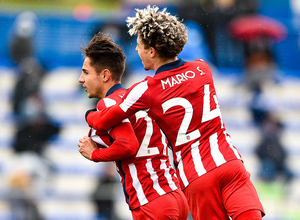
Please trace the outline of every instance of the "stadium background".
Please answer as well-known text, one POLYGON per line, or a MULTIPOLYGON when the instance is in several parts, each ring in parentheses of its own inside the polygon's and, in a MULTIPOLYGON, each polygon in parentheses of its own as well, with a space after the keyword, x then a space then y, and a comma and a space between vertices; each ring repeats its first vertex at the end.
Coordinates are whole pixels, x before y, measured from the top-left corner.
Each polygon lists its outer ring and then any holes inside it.
MULTIPOLYGON (((36 1, 32 0, 20 1, 12 0, 8 1, 2 0, 0 4, 0 85, 1 96, 0 121, 0 219, 10 219, 10 210, 7 201, 7 181, 13 156, 11 146, 14 140, 15 121, 11 109, 11 99, 17 76, 14 63, 11 59, 9 51, 9 44, 15 19, 23 11, 33 11, 38 17, 38 28, 34 39, 36 55, 47 71, 46 75, 42 83, 42 94, 46 103, 48 115, 61 124, 62 130, 58 136, 50 141, 46 150, 46 155, 53 163, 55 172, 47 185, 46 190, 38 199, 39 206, 46 219, 52 220, 69 219, 95 219, 95 209, 90 200, 90 194, 95 186, 98 177, 103 174, 104 165, 93 163, 84 159, 77 151, 77 143, 79 138, 87 134, 88 128, 84 119, 84 111, 94 106, 94 101, 88 99, 78 83, 82 62, 80 47, 87 43, 98 28, 108 24, 125 26, 126 16, 133 15, 135 6, 142 7, 148 3, 153 2, 160 6, 166 6, 171 11, 176 13, 179 1, 114 1, 88 0, 74 1, 44 0, 36 1)), ((272 51, 279 69, 279 82, 275 85, 270 83, 265 92, 267 103, 281 118, 285 126, 283 141, 289 156, 289 164, 296 177, 287 191, 279 181, 266 184, 260 180, 257 174, 259 169, 258 161, 254 153, 254 149, 259 139, 259 132, 252 123, 248 107, 251 96, 242 83, 244 78, 243 67, 243 51, 241 42, 233 41, 224 31, 216 33, 215 42, 216 48, 212 55, 204 35, 203 29, 193 22, 188 23, 192 33, 189 37, 189 43, 181 56, 185 59, 204 58, 211 64, 225 124, 234 144, 242 154, 246 166, 250 172, 267 213, 266 220, 279 220, 300 219, 300 182, 299 178, 300 152, 300 79, 300 54, 299 49, 300 17, 300 0, 260 0, 258 13, 280 20, 287 27, 288 35, 283 41, 272 45, 272 51), (190 54, 190 48, 198 47, 195 54, 190 54)), ((128 58, 127 63, 129 69, 123 82, 127 86, 138 80, 143 79, 145 75, 135 49, 135 38, 131 39, 126 33, 118 34, 114 35, 116 42, 121 44, 128 58)), ((124 200, 122 190, 117 187, 116 210, 121 219, 130 219, 130 215, 124 200)))

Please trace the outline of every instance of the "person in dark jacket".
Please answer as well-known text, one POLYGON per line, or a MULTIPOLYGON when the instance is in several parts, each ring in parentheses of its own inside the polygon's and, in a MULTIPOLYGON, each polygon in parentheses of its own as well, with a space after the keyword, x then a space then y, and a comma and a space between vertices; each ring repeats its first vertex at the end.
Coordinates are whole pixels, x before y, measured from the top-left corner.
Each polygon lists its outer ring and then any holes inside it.
POLYGON ((281 136, 283 125, 280 120, 279 120, 269 113, 262 122, 261 127, 262 132, 262 136, 261 140, 256 149, 256 153, 261 163, 261 170, 260 175, 263 180, 268 181, 274 181, 277 177, 281 175, 287 183, 291 181, 294 175, 291 170, 287 166, 287 153, 281 141, 281 136))

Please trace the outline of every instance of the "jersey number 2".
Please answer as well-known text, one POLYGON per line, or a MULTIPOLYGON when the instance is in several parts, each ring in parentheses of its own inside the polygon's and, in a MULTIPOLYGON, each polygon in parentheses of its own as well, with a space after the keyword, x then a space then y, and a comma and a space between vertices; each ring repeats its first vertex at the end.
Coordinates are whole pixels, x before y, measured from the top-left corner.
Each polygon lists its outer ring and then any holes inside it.
MULTIPOLYGON (((182 120, 182 122, 178 131, 176 140, 175 147, 186 143, 196 139, 200 137, 201 135, 199 130, 198 129, 187 133, 187 131, 191 122, 193 114, 193 107, 192 105, 187 99, 179 97, 178 97, 170 99, 162 104, 163 112, 165 114, 167 110, 175 106, 180 106, 184 108, 185 110, 185 114, 182 120)), ((212 110, 210 108, 210 95, 209 84, 205 84, 204 87, 203 109, 203 113, 201 122, 205 122, 211 120, 216 117, 221 116, 219 105, 216 96, 213 97, 216 104, 216 109, 212 110)))
POLYGON ((137 120, 141 118, 146 121, 146 131, 143 140, 137 153, 136 157, 150 156, 154 155, 159 154, 159 149, 156 147, 149 147, 149 145, 153 132, 153 127, 152 120, 148 117, 146 113, 142 111, 140 111, 136 113, 136 116, 137 120))

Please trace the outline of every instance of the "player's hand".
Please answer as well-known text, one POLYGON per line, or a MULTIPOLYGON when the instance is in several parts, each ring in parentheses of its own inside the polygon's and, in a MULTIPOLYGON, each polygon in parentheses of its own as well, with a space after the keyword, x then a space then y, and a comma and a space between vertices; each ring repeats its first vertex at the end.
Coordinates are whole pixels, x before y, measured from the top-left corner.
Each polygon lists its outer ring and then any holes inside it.
POLYGON ((87 117, 90 112, 97 111, 97 108, 95 108, 88 110, 85 114, 85 118, 88 123, 87 118, 87 117))
POLYGON ((84 137, 80 139, 78 144, 79 150, 80 153, 86 158, 90 160, 92 160, 92 154, 95 149, 98 149, 97 145, 90 137, 84 136, 84 137))

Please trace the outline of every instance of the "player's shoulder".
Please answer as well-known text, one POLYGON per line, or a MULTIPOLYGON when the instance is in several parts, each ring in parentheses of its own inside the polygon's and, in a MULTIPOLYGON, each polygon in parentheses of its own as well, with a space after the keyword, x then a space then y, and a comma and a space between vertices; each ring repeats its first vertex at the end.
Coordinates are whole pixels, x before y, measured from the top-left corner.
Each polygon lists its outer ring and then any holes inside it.
POLYGON ((140 92, 143 91, 147 90, 149 80, 151 77, 148 78, 147 76, 144 80, 140 81, 135 83, 128 89, 127 94, 130 93, 132 93, 133 90, 138 93, 142 93, 140 92))
POLYGON ((191 62, 187 62, 188 64, 188 65, 192 66, 198 70, 200 71, 200 70, 204 72, 205 73, 211 73, 211 69, 207 62, 205 60, 201 59, 196 59, 198 60, 195 60, 191 62))
POLYGON ((117 104, 121 102, 126 92, 126 90, 124 89, 118 89, 108 96, 105 97, 98 101, 97 106, 98 110, 101 110, 105 108, 110 107, 117 104))
POLYGON ((146 78, 142 80, 133 84, 131 87, 135 87, 139 85, 147 83, 148 81, 152 79, 152 77, 150 76, 146 76, 148 77, 144 77, 146 78))
POLYGON ((113 99, 117 101, 117 102, 121 101, 126 93, 127 90, 123 88, 122 88, 120 89, 119 89, 113 92, 113 93, 106 97, 107 98, 113 99))
POLYGON ((191 65, 195 65, 206 66, 208 67, 208 65, 206 61, 202 59, 197 59, 191 62, 187 62, 191 65))

